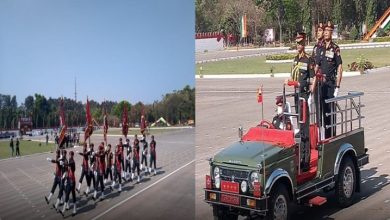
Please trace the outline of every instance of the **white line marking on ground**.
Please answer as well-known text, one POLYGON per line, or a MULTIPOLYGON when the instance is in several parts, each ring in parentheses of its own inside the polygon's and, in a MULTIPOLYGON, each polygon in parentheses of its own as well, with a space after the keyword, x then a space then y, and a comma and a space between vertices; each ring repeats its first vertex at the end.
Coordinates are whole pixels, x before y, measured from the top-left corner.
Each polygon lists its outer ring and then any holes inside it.
POLYGON ((188 163, 184 165, 173 171, 167 175, 158 180, 152 184, 146 187, 129 197, 124 200, 123 200, 110 208, 104 212, 101 213, 92 219, 93 220, 99 219, 101 217, 108 213, 112 210, 121 205, 127 201, 133 198, 143 192, 157 184, 170 176, 174 174, 180 170, 194 162, 196 160, 193 160, 188 163))
POLYGON ((41 182, 37 180, 29 175, 24 171, 22 169, 18 168, 18 170, 33 181, 37 183, 41 186, 45 188, 49 188, 46 186, 41 182))

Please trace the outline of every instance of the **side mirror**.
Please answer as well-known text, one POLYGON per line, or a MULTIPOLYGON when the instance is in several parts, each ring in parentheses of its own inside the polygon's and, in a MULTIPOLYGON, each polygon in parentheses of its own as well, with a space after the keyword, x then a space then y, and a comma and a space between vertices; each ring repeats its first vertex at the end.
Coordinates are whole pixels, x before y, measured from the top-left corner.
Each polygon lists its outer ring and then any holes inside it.
POLYGON ((238 131, 239 139, 242 140, 243 134, 243 129, 241 125, 238 129, 238 131))

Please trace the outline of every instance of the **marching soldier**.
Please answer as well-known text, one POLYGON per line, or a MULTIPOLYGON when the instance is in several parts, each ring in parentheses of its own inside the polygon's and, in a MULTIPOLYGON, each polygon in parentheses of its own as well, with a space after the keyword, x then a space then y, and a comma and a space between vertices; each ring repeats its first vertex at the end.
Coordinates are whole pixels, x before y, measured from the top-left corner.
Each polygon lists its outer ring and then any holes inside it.
POLYGON ((154 139, 154 135, 151 136, 150 149, 150 164, 149 173, 151 173, 152 167, 152 163, 154 166, 154 175, 158 174, 157 173, 156 168, 156 141, 154 139))
POLYGON ((83 157, 83 161, 81 167, 81 175, 80 177, 78 186, 76 190, 79 194, 80 192, 80 190, 82 182, 84 178, 85 177, 88 186, 87 187, 86 193, 88 194, 90 185, 90 180, 88 172, 89 172, 88 159, 89 161, 89 152, 87 149, 87 143, 84 143, 83 148, 83 152, 81 152, 81 153, 77 151, 76 153, 77 153, 83 157))
MULTIPOLYGON (((124 149, 125 147, 122 141, 122 138, 119 138, 119 143, 120 149, 122 153, 121 152, 122 157, 124 156, 122 155, 124 155, 124 149)), ((121 161, 122 170, 124 171, 125 170, 124 159, 125 158, 121 158, 123 159, 121 161)), ((125 179, 124 174, 124 172, 123 173, 122 171, 121 178, 125 179)))
POLYGON ((134 174, 136 168, 137 170, 137 182, 140 182, 140 166, 139 149, 139 141, 137 137, 137 135, 135 135, 135 138, 133 144, 133 150, 132 152, 133 160, 132 175, 132 179, 134 179, 134 174))
POLYGON ((126 159, 125 174, 126 178, 129 178, 130 179, 131 168, 132 164, 131 165, 132 160, 131 155, 132 151, 130 141, 129 139, 126 139, 126 143, 125 146, 127 155, 126 153, 126 159))
POLYGON ((62 176, 60 162, 60 151, 58 148, 56 152, 56 157, 55 159, 47 158, 47 162, 48 161, 55 164, 56 168, 55 169, 55 175, 52 188, 48 197, 45 196, 45 199, 48 205, 51 198, 57 187, 61 187, 61 178, 62 176))
POLYGON ((67 175, 67 171, 68 161, 66 157, 67 152, 65 151, 67 150, 62 150, 62 154, 60 157, 59 161, 61 172, 61 180, 60 185, 59 192, 56 203, 53 207, 56 211, 59 211, 58 207, 62 198, 63 194, 65 190, 65 183, 67 175))
MULTIPOLYGON (((292 73, 292 81, 298 82, 298 91, 299 97, 295 97, 296 112, 298 112, 299 103, 299 98, 303 98, 307 101, 309 96, 310 90, 310 79, 314 74, 314 63, 312 59, 309 55, 305 53, 305 45, 306 33, 298 33, 296 37, 297 49, 298 54, 295 56, 294 61, 292 73)), ((306 111, 306 116, 301 116, 306 118, 305 122, 300 126, 301 143, 300 150, 301 157, 300 161, 302 171, 305 172, 309 170, 310 160, 310 153, 309 130, 309 111, 306 111)), ((303 107, 306 108, 306 106, 303 107)))
POLYGON ((90 164, 89 165, 88 176, 87 181, 89 177, 89 184, 87 190, 89 190, 85 192, 85 195, 88 196, 88 193, 97 188, 96 185, 96 178, 95 174, 96 170, 96 159, 94 149, 94 145, 92 142, 90 145, 89 153, 88 151, 89 160, 90 164), (93 188, 93 189, 90 187, 91 183, 92 180, 93 188))
POLYGON ((122 152, 120 148, 122 147, 118 144, 119 145, 116 145, 115 153, 114 166, 114 180, 112 183, 111 188, 114 188, 115 186, 115 182, 117 178, 119 182, 119 187, 118 191, 121 192, 122 188, 121 183, 122 183, 121 172, 121 164, 123 159, 122 152))
POLYGON ((65 184, 65 203, 63 207, 62 211, 60 211, 61 215, 64 216, 65 209, 69 209, 69 201, 70 193, 72 193, 73 205, 73 209, 72 216, 76 215, 76 199, 75 186, 76 182, 75 173, 76 167, 74 159, 74 152, 72 151, 70 151, 70 156, 67 168, 67 176, 64 178, 66 179, 65 184))
POLYGON ((142 156, 140 168, 142 172, 143 169, 143 164, 145 161, 145 173, 148 172, 147 158, 148 150, 148 143, 147 143, 145 135, 144 134, 141 140, 142 145, 143 144, 142 156))
POLYGON ((335 134, 336 129, 333 127, 326 128, 326 125, 334 124, 335 120, 335 115, 330 116, 326 116, 326 113, 330 113, 332 109, 335 110, 333 103, 325 103, 326 99, 337 97, 342 77, 342 60, 339 46, 332 41, 332 34, 334 26, 329 21, 324 28, 324 41, 323 46, 320 50, 320 54, 316 58, 316 69, 317 67, 322 75, 320 79, 315 79, 311 89, 312 93, 314 91, 317 83, 317 80, 321 80, 322 82, 319 89, 320 93, 321 104, 323 107, 323 112, 322 116, 324 119, 325 134, 325 138, 328 138, 335 134))
POLYGON ((105 198, 104 191, 104 184, 103 180, 105 171, 106 170, 105 157, 104 146, 104 142, 102 142, 99 146, 99 150, 96 155, 97 169, 97 182, 93 197, 93 200, 96 200, 97 196, 97 191, 100 184, 101 190, 101 195, 100 200, 102 200, 105 198))
POLYGON ((106 166, 107 164, 106 168, 105 179, 105 183, 106 183, 108 179, 108 175, 110 175, 110 178, 111 182, 113 181, 112 168, 113 153, 111 151, 111 144, 108 144, 107 150, 105 151, 106 161, 106 166))

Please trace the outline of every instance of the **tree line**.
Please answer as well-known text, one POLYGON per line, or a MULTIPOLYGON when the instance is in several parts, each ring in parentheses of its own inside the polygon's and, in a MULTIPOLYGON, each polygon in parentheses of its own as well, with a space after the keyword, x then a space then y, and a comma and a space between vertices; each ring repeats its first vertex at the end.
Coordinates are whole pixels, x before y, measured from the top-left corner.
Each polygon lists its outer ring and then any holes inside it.
POLYGON ((250 39, 257 44, 264 44, 264 33, 265 29, 273 28, 275 33, 275 41, 284 42, 292 41, 297 31, 304 31, 314 39, 315 29, 315 25, 321 22, 331 21, 338 26, 338 32, 346 39, 360 38, 363 34, 363 25, 365 23, 367 32, 390 6, 390 0, 332 0, 328 1, 324 0, 196 0, 195 5, 195 11, 196 21, 195 25, 196 32, 209 32, 220 31, 224 34, 232 34, 239 37, 240 31, 240 19, 242 15, 247 14, 248 33, 250 39))
MULTIPOLYGON (((187 85, 183 89, 165 94, 160 101, 155 101, 151 104, 146 104, 139 102, 132 104, 127 101, 116 102, 110 101, 97 102, 92 99, 89 100, 91 112, 93 118, 97 124, 102 125, 103 121, 104 112, 107 112, 109 126, 119 126, 121 122, 121 118, 123 111, 124 105, 127 105, 129 123, 132 125, 139 123, 142 112, 144 112, 147 122, 152 123, 162 117, 170 123, 174 125, 179 124, 184 124, 189 120, 195 120, 195 89, 187 85)), ((31 117, 33 122, 33 128, 39 128, 58 127, 60 123, 59 120, 59 110, 60 98, 47 98, 43 95, 39 94, 30 95, 25 98, 24 102, 18 105, 15 96, 0 94, 0 130, 11 129, 17 129, 19 119, 22 117, 31 117)), ((65 120, 68 126, 85 126, 86 122, 86 114, 85 105, 80 101, 77 102, 73 99, 64 97, 64 104, 65 120)))

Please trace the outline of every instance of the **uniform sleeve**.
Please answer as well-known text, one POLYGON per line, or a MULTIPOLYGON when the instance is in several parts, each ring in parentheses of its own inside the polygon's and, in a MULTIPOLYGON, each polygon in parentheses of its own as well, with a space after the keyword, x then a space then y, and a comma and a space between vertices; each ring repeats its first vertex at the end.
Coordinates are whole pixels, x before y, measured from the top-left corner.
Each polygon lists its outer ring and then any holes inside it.
POLYGON ((337 46, 335 50, 335 59, 336 65, 337 67, 342 64, 342 60, 340 52, 340 48, 337 46))
POLYGON ((315 75, 314 66, 315 68, 315 61, 313 57, 310 57, 309 59, 308 70, 310 79, 311 77, 312 79, 315 75))
POLYGON ((312 59, 314 59, 315 64, 320 66, 321 64, 321 55, 322 57, 321 53, 323 52, 324 48, 325 47, 320 47, 316 48, 317 52, 316 50, 316 56, 312 59))

